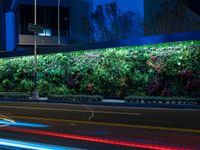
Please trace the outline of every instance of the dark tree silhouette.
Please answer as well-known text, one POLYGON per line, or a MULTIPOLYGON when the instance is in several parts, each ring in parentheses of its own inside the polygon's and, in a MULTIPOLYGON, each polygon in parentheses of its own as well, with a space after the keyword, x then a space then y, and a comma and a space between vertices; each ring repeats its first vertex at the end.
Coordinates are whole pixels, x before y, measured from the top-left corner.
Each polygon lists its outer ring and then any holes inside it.
POLYGON ((127 38, 133 35, 134 34, 134 30, 138 24, 137 24, 135 20, 138 19, 135 14, 135 13, 131 11, 123 12, 118 8, 117 4, 114 0, 113 2, 102 5, 97 6, 96 10, 92 13, 89 19, 85 16, 81 18, 82 20, 82 24, 83 30, 82 28, 83 33, 87 35, 90 40, 95 41, 100 41, 111 40, 116 39, 127 38))

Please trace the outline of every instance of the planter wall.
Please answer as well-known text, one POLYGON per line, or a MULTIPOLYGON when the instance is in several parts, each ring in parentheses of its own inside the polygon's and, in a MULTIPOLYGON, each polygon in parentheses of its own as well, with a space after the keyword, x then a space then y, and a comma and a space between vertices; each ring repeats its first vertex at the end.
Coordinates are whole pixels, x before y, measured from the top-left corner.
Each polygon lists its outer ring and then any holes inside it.
MULTIPOLYGON (((200 41, 186 41, 184 42, 177 42, 161 44, 138 46, 132 46, 115 48, 111 48, 94 50, 52 54, 38 56, 38 87, 41 95, 52 95, 79 94, 126 97, 127 95, 144 96, 175 96, 200 97, 200 41)), ((33 92, 33 57, 29 56, 24 56, 20 57, 5 59, 0 59, 0 92, 33 92)))

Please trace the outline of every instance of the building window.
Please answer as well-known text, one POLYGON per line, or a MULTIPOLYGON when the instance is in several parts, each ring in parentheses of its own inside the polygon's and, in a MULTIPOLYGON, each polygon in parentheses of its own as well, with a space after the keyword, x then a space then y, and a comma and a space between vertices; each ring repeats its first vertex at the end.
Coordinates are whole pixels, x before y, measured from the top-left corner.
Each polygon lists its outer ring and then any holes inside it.
MULTIPOLYGON (((42 25, 44 28, 44 29, 43 33, 40 33, 39 36, 57 36, 58 34, 58 20, 57 16, 58 12, 58 8, 56 7, 42 6, 38 6, 37 9, 37 23, 38 25, 42 25)), ((28 29, 28 23, 34 23, 34 6, 32 5, 20 5, 20 34, 29 35, 33 35, 34 33, 29 32, 28 29)), ((60 10, 60 30, 61 36, 69 36, 69 8, 65 7, 61 7, 60 10)))
POLYGON ((43 33, 40 33, 37 35, 42 36, 52 36, 52 34, 51 29, 45 29, 44 28, 43 33))

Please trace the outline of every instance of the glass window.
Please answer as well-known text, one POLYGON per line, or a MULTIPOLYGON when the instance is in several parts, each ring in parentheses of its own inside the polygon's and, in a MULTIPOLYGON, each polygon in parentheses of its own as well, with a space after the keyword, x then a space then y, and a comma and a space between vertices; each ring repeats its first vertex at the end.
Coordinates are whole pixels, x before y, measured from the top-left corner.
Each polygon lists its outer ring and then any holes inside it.
MULTIPOLYGON (((37 23, 38 25, 42 25, 44 28, 44 29, 43 33, 38 34, 41 36, 57 36, 58 34, 58 9, 57 7, 39 6, 37 8, 37 15, 38 15, 37 19, 37 23)), ((34 21, 34 6, 32 5, 21 5, 20 8, 20 34, 31 35, 33 35, 33 33, 29 32, 28 29, 28 23, 33 23, 34 21), (30 15, 27 15, 28 14, 30 15)), ((60 28, 61 36, 69 36, 69 8, 63 7, 61 7, 60 10, 60 28)))

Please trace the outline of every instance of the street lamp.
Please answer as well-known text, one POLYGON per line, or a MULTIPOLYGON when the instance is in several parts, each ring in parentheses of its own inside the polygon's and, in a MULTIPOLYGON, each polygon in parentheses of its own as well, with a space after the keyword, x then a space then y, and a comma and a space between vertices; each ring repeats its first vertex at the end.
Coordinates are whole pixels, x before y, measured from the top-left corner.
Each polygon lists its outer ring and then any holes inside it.
POLYGON ((60 34, 60 0, 58 0, 58 45, 62 44, 61 43, 60 34))
MULTIPOLYGON (((31 97, 35 100, 38 100, 39 99, 39 95, 37 81, 37 31, 34 31, 34 86, 33 97, 31 97)), ((34 0, 34 25, 37 26, 37 0, 34 0)))

